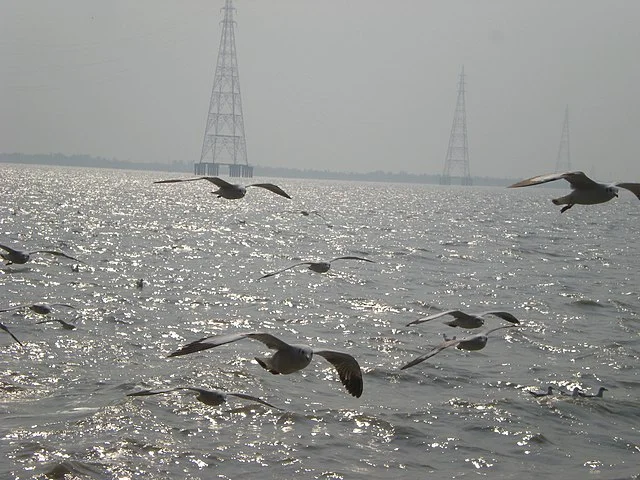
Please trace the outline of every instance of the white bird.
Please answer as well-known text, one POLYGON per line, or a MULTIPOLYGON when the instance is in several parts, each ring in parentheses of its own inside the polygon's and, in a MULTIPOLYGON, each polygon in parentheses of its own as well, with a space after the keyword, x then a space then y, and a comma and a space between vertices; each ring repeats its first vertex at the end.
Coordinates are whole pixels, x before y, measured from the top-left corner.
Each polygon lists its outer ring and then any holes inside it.
POLYGON ((512 185, 508 188, 523 187, 545 183, 561 179, 565 179, 570 183, 572 190, 568 195, 551 200, 556 205, 566 205, 561 210, 561 214, 576 204, 590 205, 607 202, 618 195, 618 187, 624 188, 635 194, 640 200, 640 183, 626 183, 626 182, 607 184, 598 183, 589 178, 582 171, 572 171, 574 172, 555 173, 542 175, 523 180, 512 185))
POLYGON ((236 392, 226 392, 219 390, 209 390, 193 387, 177 387, 165 390, 145 390, 127 394, 127 396, 145 396, 163 394, 181 390, 188 390, 196 393, 196 399, 205 404, 211 406, 217 406, 226 402, 228 396, 232 396, 243 399, 259 403, 278 410, 283 410, 259 398, 245 394, 236 392))
POLYGON ((80 260, 61 252, 52 250, 39 250, 28 252, 14 249, 8 246, 0 245, 0 248, 6 251, 8 253, 0 253, 0 257, 6 262, 6 265, 17 264, 24 264, 28 262, 32 255, 42 253, 50 254, 67 258, 78 262, 85 263, 80 260))
POLYGON ((187 179, 176 179, 157 181, 153 183, 159 184, 185 182, 204 180, 208 181, 220 188, 212 193, 227 199, 238 199, 243 198, 246 194, 246 188, 251 187, 259 187, 264 188, 274 193, 289 199, 292 199, 282 188, 270 183, 262 183, 252 184, 244 186, 239 184, 231 184, 218 177, 206 177, 202 177, 187 179))
POLYGON ((597 393, 595 394, 585 394, 581 392, 579 392, 580 397, 593 398, 603 398, 603 393, 604 391, 608 391, 608 389, 604 387, 600 387, 597 393))
POLYGON ((443 322, 447 325, 454 327, 459 327, 468 329, 481 327, 485 321, 483 317, 487 315, 493 315, 503 319, 514 324, 518 324, 520 323, 518 319, 510 313, 501 311, 491 311, 475 314, 467 314, 459 310, 448 310, 436 314, 415 320, 407 324, 407 326, 423 323, 429 321, 448 315, 454 316, 455 320, 448 322, 443 322))
POLYGON ((432 357, 443 350, 450 347, 455 347, 462 350, 473 351, 482 349, 486 346, 488 339, 488 335, 493 332, 501 329, 517 327, 515 325, 508 325, 494 328, 482 333, 469 336, 458 339, 455 337, 449 339, 444 335, 444 341, 429 352, 415 359, 400 368, 403 370, 416 365, 432 357))
POLYGON ((0 329, 3 330, 13 338, 19 345, 23 346, 23 344, 18 339, 4 324, 0 323, 0 329))
POLYGON ((553 386, 548 386, 547 391, 545 392, 537 392, 529 390, 526 391, 535 397, 540 397, 549 396, 553 394, 553 386))
POLYGON ((304 265, 308 265, 308 268, 313 271, 319 273, 326 273, 331 267, 331 263, 338 260, 355 260, 364 261, 372 263, 376 263, 373 261, 365 258, 354 256, 345 256, 341 257, 335 258, 327 262, 301 262, 288 267, 281 270, 264 275, 257 280, 269 277, 274 276, 285 271, 292 269, 298 266, 304 265))
POLYGON ((246 338, 258 340, 271 349, 277 350, 271 357, 255 358, 259 365, 273 374, 290 374, 309 366, 314 354, 323 357, 335 367, 343 384, 351 395, 360 397, 363 390, 363 382, 361 369, 355 358, 348 354, 329 350, 315 350, 307 345, 289 344, 268 333, 258 332, 249 332, 224 335, 214 335, 203 338, 186 345, 168 356, 171 357, 184 355, 212 348, 246 338))

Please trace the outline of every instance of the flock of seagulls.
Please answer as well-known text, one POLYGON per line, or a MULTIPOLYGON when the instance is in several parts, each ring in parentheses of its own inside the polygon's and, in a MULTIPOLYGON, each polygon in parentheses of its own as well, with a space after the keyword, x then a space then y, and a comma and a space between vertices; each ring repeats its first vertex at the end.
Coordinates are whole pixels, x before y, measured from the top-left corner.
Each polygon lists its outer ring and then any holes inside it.
MULTIPOLYGON (((170 353, 168 357, 189 355, 245 339, 257 340, 275 352, 271 356, 255 357, 256 363, 272 374, 288 375, 306 368, 311 362, 314 355, 322 357, 334 367, 347 392, 358 399, 363 394, 363 377, 361 367, 355 358, 347 353, 325 349, 316 349, 304 344, 290 344, 269 333, 261 332, 243 332, 208 336, 189 343, 170 353)), ((449 338, 444 334, 443 342, 399 368, 404 370, 417 365, 451 347, 466 351, 477 351, 485 348, 490 334, 497 331, 520 327, 520 322, 513 314, 503 311, 488 311, 480 313, 466 313, 456 309, 452 309, 417 319, 406 325, 413 326, 448 316, 454 319, 443 323, 451 327, 466 329, 475 329, 484 326, 487 315, 497 317, 509 323, 476 334, 449 338)), ((577 171, 536 176, 513 184, 510 188, 530 186, 563 179, 570 183, 572 190, 571 194, 551 200, 557 205, 564 205, 561 214, 577 204, 589 205, 606 202, 618 196, 618 187, 630 190, 640 199, 640 183, 601 184, 590 179, 583 173, 577 171)), ((188 386, 179 386, 162 390, 143 390, 127 394, 132 397, 151 396, 183 391, 195 394, 197 400, 207 405, 216 406, 225 403, 230 396, 267 406, 275 409, 279 408, 257 397, 239 392, 226 392, 220 389, 212 390, 188 386)), ((247 185, 231 184, 218 177, 205 176, 196 178, 161 180, 153 183, 162 184, 199 181, 203 180, 214 184, 218 189, 212 192, 219 197, 231 200, 244 198, 248 187, 260 187, 288 199, 292 199, 283 189, 273 183, 259 183, 247 185)), ((6 265, 27 263, 34 254, 48 254, 84 263, 76 258, 56 250, 23 251, 0 244, 0 255, 6 265)), ((259 279, 275 276, 305 264, 312 272, 323 273, 329 271, 333 262, 341 260, 353 260, 374 263, 371 259, 355 256, 341 256, 328 261, 312 262, 300 262, 280 270, 263 275, 259 279)), ((49 315, 54 307, 76 309, 73 305, 61 303, 37 303, 0 309, 0 313, 24 309, 28 309, 40 315, 49 315)), ((605 387, 601 387, 596 394, 586 394, 576 386, 571 393, 559 390, 562 395, 602 398, 605 387)), ((74 329, 76 325, 57 319, 47 319, 37 323, 59 322, 65 329, 74 329)), ((534 397, 552 396, 554 387, 550 385, 547 390, 541 392, 527 391, 534 397)), ((10 335, 16 343, 23 345, 5 325, 0 322, 0 329, 10 335)), ((300 210, 301 214, 307 216, 314 214, 324 218, 316 211, 300 210)), ((144 280, 138 280, 137 287, 142 288, 144 280)))

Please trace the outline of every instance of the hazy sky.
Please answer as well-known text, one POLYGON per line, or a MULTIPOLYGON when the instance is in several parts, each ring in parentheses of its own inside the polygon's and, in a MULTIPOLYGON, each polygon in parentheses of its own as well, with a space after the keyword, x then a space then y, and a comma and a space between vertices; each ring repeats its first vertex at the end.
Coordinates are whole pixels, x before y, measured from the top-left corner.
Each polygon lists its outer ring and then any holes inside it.
MULTIPOLYGON (((249 164, 349 171, 387 170, 439 174, 443 168, 456 99, 457 78, 463 64, 467 75, 467 118, 471 175, 519 177, 554 171, 565 109, 569 104, 572 166, 605 180, 640 178, 640 27, 640 1, 634 0, 236 0, 236 38, 249 164)), ((217 55, 223 0, 109 0, 0 0, 0 152, 83 153, 134 161, 199 161, 217 55)))

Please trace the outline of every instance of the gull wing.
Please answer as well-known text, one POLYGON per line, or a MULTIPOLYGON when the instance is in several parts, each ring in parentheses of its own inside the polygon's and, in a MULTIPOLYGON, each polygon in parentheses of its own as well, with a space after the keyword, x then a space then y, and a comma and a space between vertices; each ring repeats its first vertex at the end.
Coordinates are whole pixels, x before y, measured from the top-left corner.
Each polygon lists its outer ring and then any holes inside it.
POLYGON ((640 199, 640 184, 638 183, 628 183, 622 182, 624 183, 617 183, 616 186, 627 189, 628 190, 635 194, 638 199, 640 199))
POLYGON ((54 304, 50 304, 50 306, 61 307, 66 307, 72 309, 76 309, 76 307, 72 305, 59 303, 52 303, 54 304))
POLYGON ((423 323, 432 320, 439 318, 446 315, 451 315, 458 319, 463 318, 470 318, 471 316, 459 310, 449 310, 415 320, 407 324, 406 326, 423 323))
POLYGON ((302 262, 298 263, 278 271, 274 272, 264 275, 258 279, 258 280, 269 277, 274 276, 285 271, 292 269, 298 266, 305 265, 310 265, 313 263, 311 262, 302 262))
POLYGON ((216 335, 205 337, 190 343, 182 347, 168 356, 170 357, 179 356, 197 352, 240 340, 248 337, 260 341, 269 348, 278 350, 287 348, 290 346, 271 334, 259 332, 250 332, 246 333, 240 333, 225 335, 216 335))
POLYGON ((19 341, 17 337, 14 336, 14 335, 4 324, 0 323, 0 329, 3 330, 13 338, 19 345, 23 346, 23 344, 19 341))
POLYGON ((73 330, 77 328, 76 326, 63 320, 59 319, 49 319, 45 320, 36 322, 36 324, 40 324, 51 323, 56 322, 61 324, 63 328, 69 330, 73 330))
POLYGON ((340 352, 326 350, 314 351, 313 354, 321 356, 331 363, 336 368, 342 383, 350 394, 355 397, 360 397, 363 391, 363 382, 361 369, 355 358, 348 354, 340 352))
POLYGON ((127 394, 127 396, 144 396, 155 395, 173 392, 182 389, 180 388, 171 388, 173 389, 161 390, 145 390, 134 392, 127 394))
POLYGON ((0 248, 10 253, 10 254, 15 253, 19 253, 19 251, 11 248, 7 246, 1 245, 0 244, 0 248))
POLYGON ((21 306, 16 306, 0 310, 0 313, 12 311, 30 307, 30 305, 19 305, 21 306))
POLYGON ((153 182, 155 184, 175 183, 182 182, 186 182, 204 180, 208 181, 212 183, 221 188, 228 187, 232 187, 232 184, 225 181, 218 177, 210 177, 204 176, 206 177, 201 177, 185 179, 173 179, 157 181, 153 182))
POLYGON ((264 188, 274 193, 289 199, 291 199, 291 197, 282 189, 276 185, 269 183, 261 183, 257 184, 251 184, 246 186, 248 187, 252 187, 252 186, 264 188))
POLYGON ((454 338, 449 340, 446 340, 434 348, 429 352, 412 360, 412 361, 401 367, 401 370, 403 370, 416 365, 430 358, 445 349, 454 346, 456 346, 462 341, 466 339, 461 339, 459 340, 454 338))
POLYGON ((572 188, 593 188, 599 184, 588 177, 581 171, 572 171, 574 172, 555 173, 542 175, 529 178, 521 181, 509 186, 508 188, 512 188, 536 185, 553 181, 560 179, 565 179, 571 184, 572 188))
POLYGON ((482 317, 486 315, 493 315, 515 324, 519 324, 520 323, 518 319, 513 315, 507 312, 501 311, 489 311, 481 313, 477 316, 482 317))
POLYGON ((48 250, 39 250, 30 252, 29 251, 29 255, 31 255, 39 253, 44 253, 51 254, 57 256, 61 256, 81 263, 85 263, 84 262, 74 257, 68 255, 64 253, 58 251, 48 250))
POLYGON ((369 259, 355 256, 344 256, 340 257, 337 257, 328 262, 331 263, 337 260, 357 260, 364 261, 372 263, 376 263, 374 261, 369 259))
POLYGON ((239 393, 226 392, 228 396, 233 396, 247 400, 257 402, 277 410, 282 410, 282 409, 273 405, 272 405, 265 401, 260 399, 260 398, 245 394, 239 393))

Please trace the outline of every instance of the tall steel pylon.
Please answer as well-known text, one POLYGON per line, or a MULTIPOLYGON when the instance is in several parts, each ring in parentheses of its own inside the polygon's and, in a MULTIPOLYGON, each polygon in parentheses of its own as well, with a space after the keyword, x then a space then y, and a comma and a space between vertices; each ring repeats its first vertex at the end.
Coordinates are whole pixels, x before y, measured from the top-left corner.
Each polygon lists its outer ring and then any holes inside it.
POLYGON ((230 177, 253 177, 253 168, 248 163, 241 98, 239 76, 236 51, 233 14, 235 9, 232 5, 232 0, 226 0, 223 10, 224 15, 216 68, 205 131, 200 162, 194 165, 194 170, 197 175, 218 175, 219 165, 228 165, 230 177))
POLYGON ((568 104, 565 110, 565 114, 561 138, 556 163, 555 172, 564 172, 572 170, 571 164, 570 151, 569 121, 569 117, 568 104))
POLYGON ((461 185, 472 185, 472 180, 470 175, 467 131, 466 118, 465 95, 465 75, 463 66, 459 79, 457 100, 445 163, 443 173, 439 184, 446 185, 450 185, 453 178, 459 177, 461 185), (457 170, 459 175, 451 174, 457 170))

